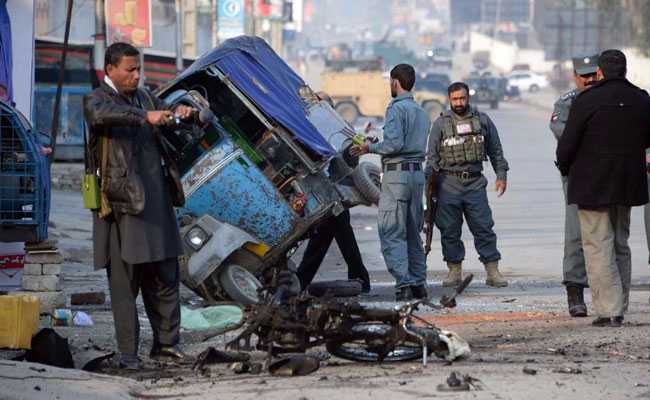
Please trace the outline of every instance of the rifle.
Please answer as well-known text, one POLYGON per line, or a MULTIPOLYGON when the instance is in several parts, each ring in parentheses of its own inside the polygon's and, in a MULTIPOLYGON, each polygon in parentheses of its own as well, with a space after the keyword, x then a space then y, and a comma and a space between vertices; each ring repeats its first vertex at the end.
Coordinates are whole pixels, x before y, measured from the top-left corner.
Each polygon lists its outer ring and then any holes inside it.
POLYGON ((425 249, 425 256, 428 255, 431 250, 431 245, 436 211, 438 199, 437 186, 438 171, 433 170, 430 176, 427 180, 426 193, 426 202, 425 225, 426 240, 425 249))

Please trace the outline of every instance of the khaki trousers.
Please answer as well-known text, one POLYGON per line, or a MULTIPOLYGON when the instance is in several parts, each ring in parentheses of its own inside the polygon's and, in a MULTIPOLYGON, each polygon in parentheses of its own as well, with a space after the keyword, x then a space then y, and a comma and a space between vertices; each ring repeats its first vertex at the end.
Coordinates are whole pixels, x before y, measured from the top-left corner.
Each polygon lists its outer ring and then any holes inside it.
POLYGON ((578 209, 579 218, 588 279, 594 308, 598 317, 607 317, 622 316, 628 307, 631 276, 631 253, 628 243, 630 224, 630 207, 618 206, 594 210, 578 209))

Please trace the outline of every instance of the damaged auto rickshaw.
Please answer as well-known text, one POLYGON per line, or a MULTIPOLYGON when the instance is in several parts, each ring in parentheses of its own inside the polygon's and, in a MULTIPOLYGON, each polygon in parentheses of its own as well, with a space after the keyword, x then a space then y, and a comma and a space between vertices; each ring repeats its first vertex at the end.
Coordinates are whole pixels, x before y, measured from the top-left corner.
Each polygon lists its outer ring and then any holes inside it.
POLYGON ((157 94, 173 108, 181 104, 190 105, 200 110, 197 124, 185 124, 179 121, 165 133, 165 139, 175 153, 187 202, 177 212, 185 253, 180 262, 183 283, 209 302, 228 299, 247 304, 256 302, 262 271, 266 267, 288 262, 288 256, 300 241, 308 237, 311 229, 324 219, 355 205, 377 203, 380 171, 378 167, 341 156, 341 151, 350 144, 356 132, 326 102, 319 100, 304 82, 261 38, 243 36, 229 40, 200 58, 173 81, 158 90, 157 94))

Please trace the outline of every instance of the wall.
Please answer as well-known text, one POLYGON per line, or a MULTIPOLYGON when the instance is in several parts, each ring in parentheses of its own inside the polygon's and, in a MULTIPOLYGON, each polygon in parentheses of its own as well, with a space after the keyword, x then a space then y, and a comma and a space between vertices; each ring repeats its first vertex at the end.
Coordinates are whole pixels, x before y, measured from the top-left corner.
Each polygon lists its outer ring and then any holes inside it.
POLYGON ((648 73, 650 70, 650 57, 645 56, 634 49, 626 48, 628 49, 623 49, 627 59, 628 71, 627 78, 636 85, 650 91, 650 74, 648 73))
POLYGON ((23 113, 28 120, 31 120, 32 96, 32 90, 34 79, 34 0, 11 0, 7 2, 7 9, 11 20, 12 38, 13 65, 12 76, 14 100, 16 104, 16 108, 23 113))
POLYGON ((510 72, 515 64, 525 63, 530 65, 533 71, 541 73, 546 73, 552 70, 554 63, 545 61, 544 51, 536 49, 521 49, 514 43, 507 43, 500 40, 496 40, 486 35, 475 32, 471 32, 470 37, 470 51, 473 53, 479 51, 489 51, 491 64, 501 72, 510 72))

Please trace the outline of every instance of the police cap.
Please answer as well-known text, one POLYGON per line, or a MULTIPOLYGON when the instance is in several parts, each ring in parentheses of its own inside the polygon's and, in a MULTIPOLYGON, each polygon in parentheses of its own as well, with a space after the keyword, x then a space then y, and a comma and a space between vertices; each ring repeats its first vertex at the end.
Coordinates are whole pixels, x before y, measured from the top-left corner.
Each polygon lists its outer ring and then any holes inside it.
POLYGON ((592 55, 590 56, 576 57, 572 59, 574 71, 579 75, 585 75, 592 74, 596 73, 598 66, 598 55, 592 55))

